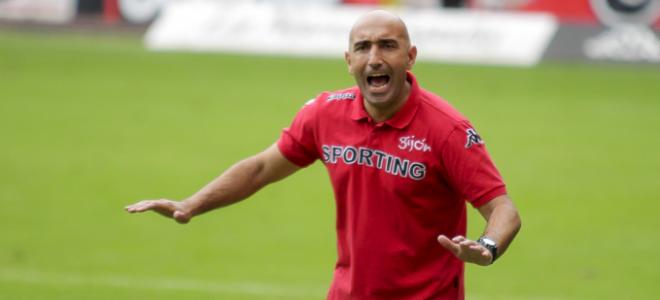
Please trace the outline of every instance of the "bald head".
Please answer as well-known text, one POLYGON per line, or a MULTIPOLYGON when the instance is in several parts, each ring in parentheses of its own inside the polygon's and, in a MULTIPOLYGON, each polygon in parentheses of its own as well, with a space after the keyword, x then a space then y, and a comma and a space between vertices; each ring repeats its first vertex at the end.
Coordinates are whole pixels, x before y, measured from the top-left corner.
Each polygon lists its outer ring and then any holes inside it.
POLYGON ((411 84, 408 80, 408 72, 414 64, 417 54, 417 48, 411 44, 406 25, 399 17, 389 12, 381 10, 376 10, 363 15, 356 21, 351 30, 349 41, 349 49, 344 53, 349 72, 354 77, 363 97, 365 109, 373 119, 380 122, 389 118, 405 103, 411 88, 411 84))
POLYGON ((390 12, 383 10, 374 10, 363 15, 355 22, 350 32, 349 39, 349 50, 355 42, 361 39, 368 39, 375 34, 386 34, 400 39, 407 44, 408 48, 410 45, 410 40, 407 28, 405 24, 401 18, 390 12))

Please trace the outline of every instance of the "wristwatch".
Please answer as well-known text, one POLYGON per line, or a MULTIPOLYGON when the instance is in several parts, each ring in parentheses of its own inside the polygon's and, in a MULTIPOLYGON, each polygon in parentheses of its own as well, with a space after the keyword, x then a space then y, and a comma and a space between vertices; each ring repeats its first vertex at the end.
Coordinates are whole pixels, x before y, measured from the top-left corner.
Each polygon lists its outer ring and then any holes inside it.
POLYGON ((487 237, 482 237, 477 240, 477 244, 478 243, 487 249, 491 252, 492 256, 491 264, 494 263, 497 258, 497 246, 496 242, 491 239, 487 237))

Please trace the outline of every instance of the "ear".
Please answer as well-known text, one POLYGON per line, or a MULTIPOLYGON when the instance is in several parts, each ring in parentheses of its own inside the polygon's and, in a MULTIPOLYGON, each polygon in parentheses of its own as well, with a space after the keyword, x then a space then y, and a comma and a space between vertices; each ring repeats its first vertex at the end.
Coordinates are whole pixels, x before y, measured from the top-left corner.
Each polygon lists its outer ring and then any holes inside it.
POLYGON ((347 64, 348 68, 348 70, 349 74, 353 75, 353 72, 351 66, 351 60, 350 53, 347 51, 345 51, 345 60, 347 64))
POLYGON ((411 70, 416 61, 417 53, 417 49, 414 45, 410 47, 408 51, 408 55, 409 61, 408 60, 407 70, 411 70))

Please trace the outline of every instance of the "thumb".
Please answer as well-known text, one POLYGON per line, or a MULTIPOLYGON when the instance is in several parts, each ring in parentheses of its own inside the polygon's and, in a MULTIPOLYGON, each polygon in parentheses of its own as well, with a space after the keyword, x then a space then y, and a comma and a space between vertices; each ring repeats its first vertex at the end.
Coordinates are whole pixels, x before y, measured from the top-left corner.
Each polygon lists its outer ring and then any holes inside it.
POLYGON ((455 255, 456 255, 457 257, 460 252, 460 246, 456 243, 451 240, 444 235, 439 235, 437 239, 440 244, 445 248, 455 255))
POLYGON ((173 213, 173 217, 178 223, 183 224, 185 224, 189 222, 191 217, 190 216, 190 215, 178 210, 177 210, 173 213))

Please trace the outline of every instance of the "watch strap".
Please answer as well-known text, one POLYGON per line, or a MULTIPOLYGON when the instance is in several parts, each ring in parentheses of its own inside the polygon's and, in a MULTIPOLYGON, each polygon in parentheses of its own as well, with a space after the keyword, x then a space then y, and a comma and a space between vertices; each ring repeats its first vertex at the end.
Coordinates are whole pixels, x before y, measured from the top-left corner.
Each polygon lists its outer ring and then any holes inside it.
POLYGON ((497 253, 497 245, 492 239, 485 237, 480 237, 477 241, 477 242, 491 252, 492 257, 491 264, 494 263, 497 258, 498 258, 497 253))

